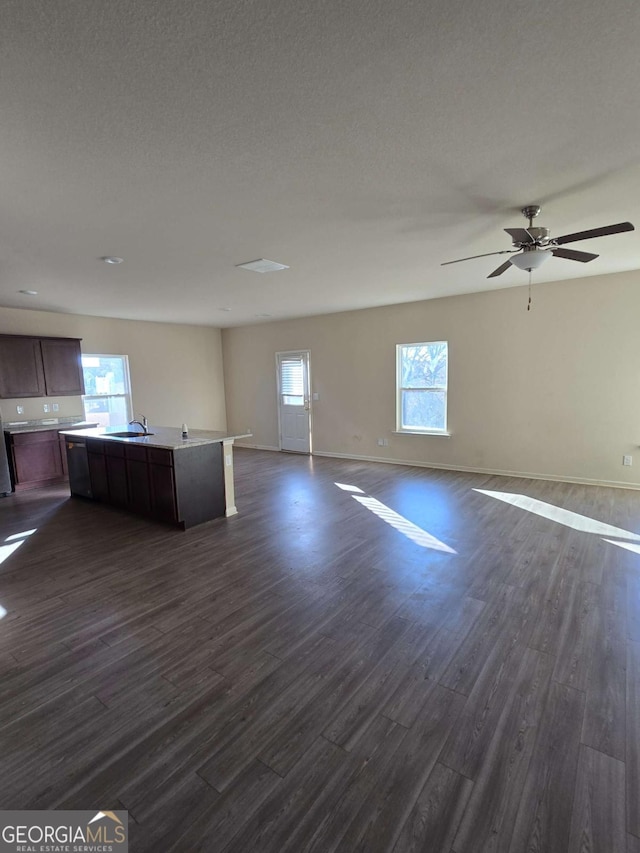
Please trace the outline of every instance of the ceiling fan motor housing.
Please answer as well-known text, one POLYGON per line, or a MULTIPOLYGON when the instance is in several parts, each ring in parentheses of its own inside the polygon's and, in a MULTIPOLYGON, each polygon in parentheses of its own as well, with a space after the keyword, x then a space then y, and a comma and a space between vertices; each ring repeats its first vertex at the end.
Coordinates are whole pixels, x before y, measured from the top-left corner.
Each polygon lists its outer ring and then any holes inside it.
POLYGON ((533 227, 531 226, 526 229, 532 238, 532 242, 539 245, 549 240, 550 229, 543 227, 533 227))

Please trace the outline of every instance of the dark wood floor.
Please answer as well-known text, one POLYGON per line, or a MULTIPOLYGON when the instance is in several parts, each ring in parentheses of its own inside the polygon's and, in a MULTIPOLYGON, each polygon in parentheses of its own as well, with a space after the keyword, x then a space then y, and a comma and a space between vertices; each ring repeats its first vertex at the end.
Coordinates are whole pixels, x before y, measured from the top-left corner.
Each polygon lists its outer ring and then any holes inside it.
POLYGON ((0 549, 22 542, 0 565, 0 709, 0 808, 128 808, 133 851, 268 853, 509 851, 635 853, 640 852, 640 554, 608 542, 640 529, 640 492, 240 450, 236 451, 238 517, 179 532, 66 496, 64 488, 25 492, 0 502, 0 549), (587 519, 572 527, 478 492, 476 488, 527 496, 622 529, 618 534, 590 529, 587 519), (421 544, 415 527, 402 530, 402 517, 435 538, 421 544), (360 494, 336 487, 336 482, 363 490, 360 494))

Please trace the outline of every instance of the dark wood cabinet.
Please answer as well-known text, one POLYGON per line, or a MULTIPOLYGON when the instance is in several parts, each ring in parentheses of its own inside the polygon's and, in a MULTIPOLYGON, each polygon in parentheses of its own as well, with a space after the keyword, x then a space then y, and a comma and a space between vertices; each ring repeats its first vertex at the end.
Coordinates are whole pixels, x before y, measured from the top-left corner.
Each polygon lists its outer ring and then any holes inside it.
POLYGON ((41 338, 22 336, 0 335, 0 398, 11 398, 82 395, 84 391, 80 340, 63 338, 41 338))
POLYGON ((80 341, 75 339, 61 339, 47 338, 40 341, 46 390, 46 396, 61 396, 82 395, 84 391, 80 341))
POLYGON ((149 466, 147 462, 136 459, 131 459, 127 458, 126 461, 129 505, 132 511, 141 514, 149 514, 151 511, 151 490, 149 476, 149 466))
POLYGON ((92 495, 94 499, 108 502, 110 497, 105 454, 104 453, 104 442, 87 440, 86 445, 88 463, 92 495))
POLYGON ((92 494, 94 499, 126 508, 138 514, 186 528, 225 515, 224 475, 222 459, 222 445, 217 442, 174 451, 169 449, 91 438, 87 438, 86 443, 92 494))
POLYGON ((16 336, 0 336, 0 397, 5 398, 38 397, 46 394, 45 380, 40 343, 40 339, 28 338, 16 336))
POLYGON ((63 475, 66 479, 68 476, 68 469, 65 438, 59 436, 60 451, 61 455, 62 467, 63 475))
POLYGON ((61 446, 57 430, 47 430, 45 431, 13 434, 8 436, 7 441, 12 470, 15 489, 19 490, 41 486, 63 480, 65 476, 62 459, 61 446))
POLYGON ((124 458, 120 458, 106 455, 106 467, 110 502, 120 505, 127 505, 129 501, 126 464, 124 458))
POLYGON ((178 522, 175 490, 174 471, 173 467, 159 464, 149 464, 152 514, 160 520, 170 522, 178 522))

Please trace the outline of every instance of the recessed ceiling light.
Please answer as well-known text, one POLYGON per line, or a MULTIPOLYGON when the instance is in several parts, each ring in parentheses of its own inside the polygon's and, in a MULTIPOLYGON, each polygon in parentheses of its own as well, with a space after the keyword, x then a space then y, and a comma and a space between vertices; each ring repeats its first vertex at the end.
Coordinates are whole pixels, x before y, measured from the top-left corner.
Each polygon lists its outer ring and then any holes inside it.
POLYGON ((111 256, 105 256, 100 259, 109 264, 114 265, 122 263, 124 259, 119 257, 111 256))
POLYGON ((286 265, 265 259, 258 259, 256 260, 236 265, 237 267, 260 273, 284 270, 290 268, 286 265))
POLYGON ((273 316, 272 314, 268 313, 257 313, 255 316, 259 318, 268 318, 273 316))
POLYGON ((231 309, 227 307, 226 307, 219 308, 220 311, 225 312, 230 312, 231 310, 231 309))
POLYGON ((38 295, 38 291, 26 289, 21 290, 17 291, 25 295, 34 296, 38 295))

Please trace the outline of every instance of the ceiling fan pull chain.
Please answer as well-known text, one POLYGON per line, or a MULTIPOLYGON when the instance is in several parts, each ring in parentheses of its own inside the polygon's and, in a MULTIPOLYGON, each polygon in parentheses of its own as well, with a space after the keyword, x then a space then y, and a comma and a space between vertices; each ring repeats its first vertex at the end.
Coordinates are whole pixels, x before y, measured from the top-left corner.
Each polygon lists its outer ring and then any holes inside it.
POLYGON ((531 287, 532 273, 530 269, 529 271, 529 275, 528 294, 528 298, 527 311, 530 311, 531 305, 531 287))

